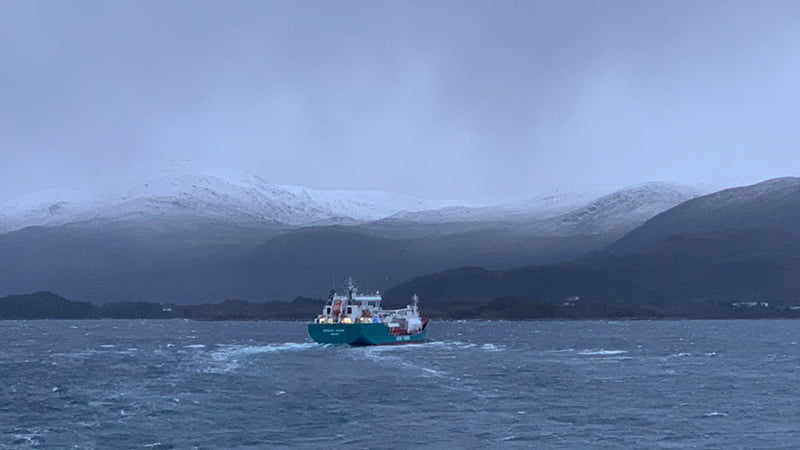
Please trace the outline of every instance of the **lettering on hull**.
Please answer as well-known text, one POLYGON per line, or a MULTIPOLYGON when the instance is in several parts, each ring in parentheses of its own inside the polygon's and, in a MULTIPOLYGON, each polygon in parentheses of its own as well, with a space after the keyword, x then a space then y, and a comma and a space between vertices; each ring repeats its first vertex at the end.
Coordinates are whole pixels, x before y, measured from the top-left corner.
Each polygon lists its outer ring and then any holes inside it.
POLYGON ((337 336, 346 331, 343 329, 323 329, 322 332, 330 336, 337 336))

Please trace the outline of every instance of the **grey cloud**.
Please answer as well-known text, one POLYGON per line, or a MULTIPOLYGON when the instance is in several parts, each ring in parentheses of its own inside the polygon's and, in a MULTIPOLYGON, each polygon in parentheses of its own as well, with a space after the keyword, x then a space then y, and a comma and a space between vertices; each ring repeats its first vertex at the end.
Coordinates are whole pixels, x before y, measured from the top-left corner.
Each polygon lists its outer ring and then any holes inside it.
POLYGON ((0 4, 0 157, 0 201, 28 192, 139 166, 154 167, 189 159, 202 168, 227 167, 257 173, 275 182, 327 188, 384 189, 438 197, 520 198, 557 188, 579 189, 594 183, 624 185, 655 179, 690 182, 748 181, 798 172, 798 64, 800 7, 796 2, 674 1, 547 1, 331 2, 290 1, 189 2, 11 1, 0 4))

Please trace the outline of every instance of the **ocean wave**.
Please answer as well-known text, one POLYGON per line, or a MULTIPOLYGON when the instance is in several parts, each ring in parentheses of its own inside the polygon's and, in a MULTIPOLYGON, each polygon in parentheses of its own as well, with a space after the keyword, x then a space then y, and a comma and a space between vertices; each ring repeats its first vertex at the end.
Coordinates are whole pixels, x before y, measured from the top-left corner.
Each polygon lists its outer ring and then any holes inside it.
POLYGON ((477 347, 477 344, 464 342, 455 340, 447 340, 445 341, 433 341, 422 344, 426 347, 434 348, 459 349, 468 349, 477 347))
POLYGON ((289 351, 298 351, 323 347, 319 344, 313 343, 290 343, 272 344, 258 346, 246 345, 236 345, 218 344, 216 350, 211 354, 218 355, 241 355, 267 353, 289 351))
POLYGON ((499 352, 504 350, 504 346, 498 346, 494 344, 488 343, 483 345, 480 348, 483 350, 490 352, 499 352))
POLYGON ((440 378, 448 375, 448 373, 443 371, 420 365, 409 360, 406 356, 407 354, 395 353, 396 349, 408 348, 412 348, 416 346, 375 346, 358 348, 356 352, 351 353, 350 356, 356 359, 364 359, 369 360, 381 366, 398 367, 404 368, 423 376, 440 378))
POLYGON ((470 343, 454 340, 450 340, 446 341, 428 341, 415 343, 411 343, 404 345, 381 345, 362 347, 355 347, 355 349, 367 349, 372 352, 416 352, 421 349, 436 350, 453 350, 470 349, 479 347, 478 344, 470 343))
POLYGON ((253 355, 268 353, 292 351, 300 351, 310 349, 323 347, 315 343, 289 343, 275 344, 270 344, 261 346, 218 344, 216 349, 208 353, 206 358, 202 359, 206 364, 201 370, 206 373, 226 373, 234 371, 242 367, 241 359, 253 355))
POLYGON ((13 435, 14 439, 13 443, 15 446, 36 447, 40 446, 40 438, 38 435, 31 433, 19 433, 13 435))
POLYGON ((628 352, 624 350, 609 350, 601 349, 599 350, 584 350, 578 353, 579 355, 584 356, 611 356, 622 355, 628 352))
POLYGON ((60 358, 69 359, 86 359, 95 355, 99 353, 98 351, 91 349, 84 350, 80 350, 71 352, 64 352, 52 353, 49 357, 54 358, 62 359, 60 358))
POLYGON ((516 435, 510 435, 512 436, 501 437, 503 438, 498 438, 497 441, 500 442, 515 441, 520 439, 520 437, 516 435))

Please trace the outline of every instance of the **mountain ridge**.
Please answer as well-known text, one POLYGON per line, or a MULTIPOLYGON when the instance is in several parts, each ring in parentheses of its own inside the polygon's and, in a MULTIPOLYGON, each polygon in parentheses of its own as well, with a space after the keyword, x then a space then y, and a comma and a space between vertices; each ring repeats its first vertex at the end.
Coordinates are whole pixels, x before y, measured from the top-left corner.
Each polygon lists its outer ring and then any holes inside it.
POLYGON ((416 210, 429 209, 453 203, 466 205, 470 202, 421 199, 405 195, 379 191, 318 190, 299 186, 272 184, 257 176, 239 174, 233 177, 224 177, 199 173, 178 173, 159 178, 126 179, 109 182, 111 188, 106 188, 103 181, 72 189, 44 191, 0 205, 0 231, 11 231, 29 226, 54 226, 94 220, 147 219, 159 219, 166 215, 177 217, 194 214, 206 218, 254 224, 269 224, 274 222, 296 226, 302 226, 346 220, 363 222, 387 217, 401 210, 416 210))
MULTIPOLYGON (((34 226, 0 234, 0 294, 49 290, 97 302, 140 299, 182 303, 219 300, 224 298, 273 299, 320 295, 331 287, 333 281, 353 274, 375 288, 385 289, 416 276, 465 265, 480 265, 494 269, 561 261, 600 251, 643 219, 629 213, 644 204, 662 208, 670 206, 662 201, 674 197, 673 187, 652 183, 611 194, 599 203, 587 203, 594 210, 555 230, 542 231, 541 225, 548 220, 564 221, 562 212, 543 219, 538 211, 504 209, 502 214, 478 217, 468 214, 433 223, 406 221, 393 217, 361 222, 343 215, 336 196, 347 196, 347 190, 325 198, 328 203, 312 199, 314 193, 300 188, 284 197, 286 190, 269 185, 232 185, 214 178, 199 180, 191 176, 182 181, 160 180, 168 187, 146 186, 147 198, 136 192, 125 195, 123 201, 81 220, 58 225, 34 226), (589 227, 598 217, 614 218, 601 227, 589 227), (270 202, 269 188, 286 202, 270 202), (289 215, 297 218, 301 225, 287 224, 289 215), (162 195, 174 188, 177 195, 162 195)), ((343 204, 363 217, 378 211, 347 198, 343 204)), ((572 197, 568 195, 541 201, 550 206, 572 197)), ((54 214, 67 207, 58 203, 54 214)), ((67 199, 79 199, 79 193, 67 199)))
POLYGON ((686 233, 713 232, 733 227, 768 228, 787 230, 800 235, 800 211, 797 207, 800 203, 800 177, 782 177, 768 180, 751 185, 736 187, 697 197, 653 216, 641 226, 607 248, 608 252, 614 254, 627 253, 666 238, 671 234, 686 233))
MULTIPOLYGON (((100 180, 78 188, 45 191, 0 204, 0 234, 30 226, 58 226, 72 223, 119 222, 144 223, 158 221, 165 223, 195 222, 199 220, 268 228, 282 225, 298 227, 334 224, 352 225, 389 219, 409 223, 437 224, 499 221, 539 221, 570 213, 596 200, 588 194, 558 192, 542 195, 525 201, 490 204, 475 201, 426 199, 383 191, 352 191, 312 189, 298 186, 272 184, 257 176, 240 174, 222 176, 200 173, 169 173, 159 178, 122 176, 111 181, 100 180)), ((659 186, 664 189, 665 183, 647 183, 652 187, 659 186)), ((688 196, 692 189, 687 187, 683 190, 688 196)), ((651 188, 651 194, 658 194, 657 189, 651 188)))
POLYGON ((656 215, 599 253, 569 261, 492 271, 470 268, 455 269, 410 280, 389 290, 386 297, 396 300, 414 292, 427 292, 434 300, 451 301, 466 299, 485 301, 504 296, 540 299, 553 302, 579 296, 583 302, 620 301, 627 304, 682 308, 700 305, 713 306, 758 302, 788 308, 800 305, 800 279, 796 275, 800 270, 800 178, 779 178, 752 185, 728 189, 687 201, 656 215), (458 287, 469 282, 471 287, 458 287))

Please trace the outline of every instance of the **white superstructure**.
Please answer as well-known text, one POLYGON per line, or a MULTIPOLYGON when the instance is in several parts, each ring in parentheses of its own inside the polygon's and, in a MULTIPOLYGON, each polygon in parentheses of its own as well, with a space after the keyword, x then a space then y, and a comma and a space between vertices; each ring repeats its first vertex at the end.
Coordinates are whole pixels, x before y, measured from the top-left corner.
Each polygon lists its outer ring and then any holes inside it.
POLYGON ((345 295, 338 295, 333 288, 320 316, 316 317, 316 322, 326 324, 342 323, 346 324, 359 323, 380 323, 386 326, 392 334, 414 334, 420 332, 423 328, 423 321, 419 314, 418 303, 418 297, 414 294, 411 304, 402 309, 385 310, 381 308, 382 298, 379 291, 372 294, 360 294, 353 283, 352 279, 348 279, 345 295))

